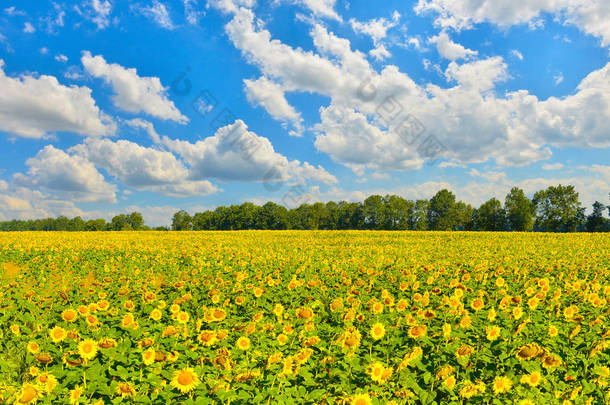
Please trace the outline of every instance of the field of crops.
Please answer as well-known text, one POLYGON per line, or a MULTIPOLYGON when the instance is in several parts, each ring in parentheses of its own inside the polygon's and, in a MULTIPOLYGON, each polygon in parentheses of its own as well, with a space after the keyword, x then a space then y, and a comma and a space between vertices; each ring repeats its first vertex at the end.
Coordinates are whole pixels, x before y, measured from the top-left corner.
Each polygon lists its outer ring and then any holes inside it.
POLYGON ((116 403, 123 401, 146 403, 177 403, 388 404, 392 403, 597 404, 610 403, 610 237, 606 234, 534 234, 343 232, 226 232, 222 233, 0 233, 0 401, 11 403, 116 403))

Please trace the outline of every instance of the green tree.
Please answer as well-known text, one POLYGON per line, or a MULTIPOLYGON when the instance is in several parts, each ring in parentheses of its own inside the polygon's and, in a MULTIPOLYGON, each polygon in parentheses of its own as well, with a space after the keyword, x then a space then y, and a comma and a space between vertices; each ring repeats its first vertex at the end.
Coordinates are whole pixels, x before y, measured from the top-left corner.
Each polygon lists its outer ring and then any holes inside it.
POLYGON ((428 229, 428 211, 430 203, 428 200, 424 200, 420 199, 420 200, 415 201, 414 209, 409 221, 409 229, 419 231, 424 231, 428 229))
POLYGON ((481 231, 504 231, 506 228, 506 213, 502 206, 501 202, 495 198, 493 198, 482 204, 476 211, 473 220, 474 229, 481 231))
POLYGON ((505 208, 508 228, 513 231, 528 232, 532 230, 534 225, 534 221, 535 207, 531 200, 527 198, 522 190, 514 186, 510 191, 505 200, 505 208))
POLYGON ((172 229, 175 231, 187 231, 192 229, 192 218, 186 211, 182 210, 176 213, 175 213, 172 219, 172 229))
POLYGON ((365 199, 363 205, 364 221, 364 225, 366 229, 382 229, 385 221, 385 206, 383 198, 379 195, 372 195, 365 199))
POLYGON ((583 220, 584 214, 579 199, 579 195, 572 185, 564 186, 560 185, 556 186, 551 186, 545 190, 542 190, 535 193, 533 201, 536 211, 537 217, 535 223, 536 228, 542 231, 549 232, 575 232, 579 227, 583 220))
POLYGON ((383 200, 385 206, 384 209, 384 220, 383 229, 390 230, 404 230, 409 229, 409 218, 412 216, 414 208, 414 202, 395 195, 386 195, 383 200))
POLYGON ((144 226, 144 220, 142 214, 137 212, 133 212, 127 216, 127 221, 133 230, 141 230, 144 226))
POLYGON ((604 218, 604 210, 606 207, 600 202, 596 201, 593 205, 593 210, 591 214, 587 217, 586 226, 586 230, 589 232, 603 232, 608 231, 608 224, 610 221, 604 218))
POLYGON ((454 230, 464 231, 468 231, 472 230, 473 226, 473 217, 475 210, 472 206, 461 201, 457 201, 450 213, 450 217, 455 218, 455 223, 451 229, 454 230))
POLYGON ((430 202, 427 214, 428 214, 428 221, 430 230, 442 231, 446 231, 454 229, 458 225, 459 219, 457 218, 455 194, 445 189, 443 189, 436 193, 432 198, 430 202))

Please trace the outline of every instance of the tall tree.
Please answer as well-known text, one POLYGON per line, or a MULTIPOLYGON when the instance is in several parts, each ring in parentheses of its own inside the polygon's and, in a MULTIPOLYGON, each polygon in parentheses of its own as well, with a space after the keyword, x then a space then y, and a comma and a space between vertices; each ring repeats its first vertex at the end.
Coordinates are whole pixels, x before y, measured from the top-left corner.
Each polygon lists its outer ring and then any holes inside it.
POLYGON ((591 214, 587 217, 586 226, 586 230, 589 232, 604 232, 608 230, 608 223, 610 221, 604 218, 604 212, 605 206, 600 202, 596 201, 593 205, 593 209, 591 214))
POLYGON ((364 223, 365 229, 383 229, 383 225, 385 220, 384 213, 385 209, 385 205, 383 199, 380 195, 372 195, 365 199, 363 205, 364 223))
POLYGON ((564 186, 560 185, 556 186, 551 186, 544 190, 539 191, 535 193, 533 201, 536 211, 537 216, 535 224, 537 229, 548 232, 575 232, 582 222, 584 214, 579 199, 579 195, 572 185, 564 186))
POLYGON ((172 219, 172 229, 176 231, 187 231, 192 229, 192 219, 188 212, 182 210, 176 213, 175 213, 172 219))
POLYGON ((506 213, 500 201, 495 198, 492 198, 480 206, 476 211, 473 221, 474 229, 482 231, 504 231, 506 228, 506 213))
POLYGON ((399 196, 393 195, 386 195, 383 200, 385 206, 384 211, 384 220, 383 229, 392 230, 405 230, 409 228, 409 219, 413 213, 414 207, 414 203, 399 196))
POLYGON ((410 224, 409 229, 419 231, 424 231, 428 229, 428 211, 430 203, 428 200, 420 200, 415 201, 414 209, 413 213, 410 219, 410 224))
POLYGON ((432 198, 428 209, 428 221, 430 230, 445 231, 451 230, 458 224, 458 220, 455 209, 456 201, 455 195, 451 192, 445 189, 438 191, 432 198))
POLYGON ((472 230, 473 226, 473 217, 475 210, 472 206, 461 201, 457 201, 449 215, 455 219, 455 223, 451 229, 454 230, 464 231, 468 231, 472 230))
POLYGON ((505 200, 505 207, 508 229, 514 231, 528 232, 533 229, 535 208, 531 200, 526 197, 524 191, 514 186, 510 191, 505 200))

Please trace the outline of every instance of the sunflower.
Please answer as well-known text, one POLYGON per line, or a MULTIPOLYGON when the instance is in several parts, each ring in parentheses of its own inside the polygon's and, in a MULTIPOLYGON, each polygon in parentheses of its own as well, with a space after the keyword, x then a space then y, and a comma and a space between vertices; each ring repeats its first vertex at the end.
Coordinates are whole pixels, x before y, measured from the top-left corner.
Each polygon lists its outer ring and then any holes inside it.
POLYGON ((275 304, 273 311, 274 315, 279 318, 280 317, 282 316, 284 311, 284 307, 283 305, 278 303, 279 304, 275 304))
POLYGON ((32 384, 26 383, 22 387, 17 399, 16 403, 21 404, 28 404, 36 402, 40 398, 41 394, 38 387, 32 384))
POLYGON ((500 327, 496 325, 492 326, 490 326, 486 328, 486 332, 487 338, 489 341, 493 341, 497 340, 500 336, 500 327))
POLYGON ((444 386, 450 390, 453 390, 456 384, 456 379, 453 375, 449 375, 443 379, 442 384, 444 386))
POLYGON ((63 320, 67 322, 74 322, 77 320, 78 314, 75 310, 71 309, 67 309, 63 311, 61 315, 63 320))
POLYGON ((542 361, 542 366, 547 369, 553 369, 559 366, 562 362, 560 357, 556 355, 552 354, 551 355, 545 356, 542 361))
POLYGON ((73 389, 69 391, 69 402, 70 404, 74 404, 78 403, 83 392, 83 390, 80 386, 76 385, 73 389))
POLYGON ((476 297, 471 303, 471 307, 474 311, 478 311, 482 309, 484 306, 484 302, 482 298, 476 297))
POLYGON ((117 343, 115 339, 113 338, 103 338, 98 341, 98 347, 99 347, 103 349, 107 349, 118 346, 117 345, 117 343))
POLYGON ((251 346, 251 342, 249 338, 244 336, 241 337, 236 340, 236 345, 240 350, 245 351, 249 350, 251 346))
POLYGON ((45 372, 38 375, 36 379, 36 383, 47 393, 49 393, 56 387, 58 383, 57 378, 53 375, 49 373, 45 372))
POLYGON ((205 330, 200 333, 199 334, 197 338, 200 343, 205 345, 206 346, 211 346, 215 344, 218 341, 216 332, 212 330, 205 330))
POLYGON ((161 320, 162 316, 162 312, 157 308, 156 308, 152 310, 149 316, 151 320, 157 321, 161 320))
POLYGON ((145 365, 150 365, 154 363, 156 355, 156 351, 152 348, 150 348, 142 352, 142 360, 145 365))
POLYGON ((443 337, 446 339, 448 339, 451 335, 452 328, 450 324, 446 323, 442 326, 443 337))
POLYGON ((531 387, 535 387, 539 385, 542 381, 543 379, 539 371, 533 371, 533 372, 527 375, 523 375, 520 380, 521 383, 529 385, 531 387))
POLYGON ((170 383, 173 387, 177 389, 183 393, 187 393, 193 390, 200 384, 200 380, 194 369, 189 367, 184 369, 175 371, 172 379, 170 383))
POLYGON ((184 311, 180 311, 175 315, 176 317, 176 321, 181 324, 185 324, 189 321, 190 317, 188 313, 184 311))
POLYGON ((377 361, 369 365, 367 372, 373 381, 382 384, 391 376, 392 372, 392 368, 388 368, 382 363, 377 361))
POLYGON ((427 327, 424 325, 415 325, 410 328, 408 332, 408 336, 414 339, 416 339, 425 336, 427 332, 427 327))
POLYGON ((548 334, 551 337, 555 337, 557 336, 559 332, 558 328, 554 325, 549 325, 548 334))
POLYGON ((512 388, 512 381, 510 378, 503 376, 499 376, 494 379, 494 380, 492 385, 494 394, 498 395, 499 394, 507 392, 512 388))
POLYGON ((283 345, 287 343, 288 338, 287 335, 283 334, 279 334, 276 339, 279 345, 283 345))
POLYGON ((97 342, 91 339, 85 339, 78 344, 78 351, 80 355, 84 360, 88 360, 92 359, 96 356, 98 349, 97 342))
POLYGON ((532 343, 523 346, 517 351, 516 355, 519 360, 529 360, 535 357, 542 352, 542 349, 536 343, 532 343))
POLYGON ((58 343, 62 341, 66 338, 67 334, 65 330, 59 326, 55 326, 54 328, 49 331, 49 333, 50 337, 53 342, 54 343, 58 343))
POLYGON ((135 396, 136 392, 134 387, 131 383, 125 382, 119 382, 117 386, 115 391, 123 399, 135 396))
POLYGON ((371 405, 372 401, 370 395, 367 393, 363 394, 357 394, 353 395, 350 399, 350 405, 371 405))
POLYGON ((34 341, 30 341, 27 345, 27 351, 32 354, 34 354, 38 353, 40 349, 40 345, 36 342, 34 341))
POLYGON ((375 323, 371 328, 370 333, 371 337, 376 340, 380 340, 384 336, 386 331, 384 325, 381 323, 375 323))
POLYGON ((383 303, 377 301, 373 303, 371 307, 371 312, 374 314, 379 314, 383 312, 384 307, 383 303))
POLYGON ((457 358, 464 358, 469 356, 474 352, 474 348, 472 346, 466 345, 462 345, 457 349, 455 354, 457 358))

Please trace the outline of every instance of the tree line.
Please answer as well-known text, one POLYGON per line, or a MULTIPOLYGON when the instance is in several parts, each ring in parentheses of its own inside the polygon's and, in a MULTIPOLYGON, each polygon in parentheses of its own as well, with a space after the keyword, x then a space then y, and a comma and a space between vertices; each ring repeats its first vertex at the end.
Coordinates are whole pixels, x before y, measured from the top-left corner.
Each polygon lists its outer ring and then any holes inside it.
POLYGON ((590 215, 586 216, 574 187, 558 185, 536 192, 530 200, 521 189, 515 187, 508 193, 503 204, 494 197, 475 209, 469 204, 457 200, 451 191, 442 189, 429 200, 408 200, 396 195, 372 195, 362 202, 336 202, 305 204, 293 209, 288 209, 271 201, 260 207, 251 203, 219 207, 212 211, 207 211, 191 215, 184 210, 173 215, 172 230, 233 230, 266 229, 279 230, 286 229, 309 230, 375 230, 502 231, 582 232, 610 232, 610 220, 604 217, 604 212, 607 208, 610 216, 610 207, 596 201, 590 215))
MULTIPOLYGON (((248 230, 253 229, 282 230, 286 229, 305 230, 370 230, 507 231, 572 232, 610 232, 610 220, 604 217, 605 210, 610 215, 610 207, 596 201, 590 214, 586 216, 578 195, 573 186, 558 185, 536 192, 530 200, 521 189, 515 187, 505 196, 504 204, 496 198, 490 199, 477 208, 456 199, 451 191, 442 189, 429 200, 408 200, 396 195, 372 195, 362 202, 331 201, 326 203, 303 204, 296 208, 290 209, 272 202, 260 206, 247 202, 240 205, 222 206, 192 215, 185 211, 174 213, 171 229, 176 231, 191 230, 248 230)), ((0 222, 0 231, 104 231, 151 230, 144 223, 142 214, 135 212, 114 216, 110 222, 100 219, 86 221, 79 217, 71 219, 64 217, 25 221, 17 220, 0 222)), ((158 227, 154 230, 170 230, 165 227, 158 227)))

